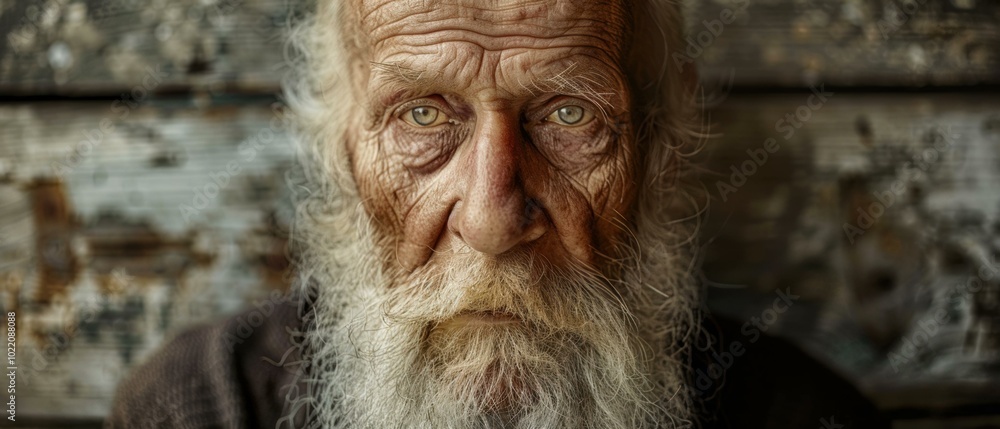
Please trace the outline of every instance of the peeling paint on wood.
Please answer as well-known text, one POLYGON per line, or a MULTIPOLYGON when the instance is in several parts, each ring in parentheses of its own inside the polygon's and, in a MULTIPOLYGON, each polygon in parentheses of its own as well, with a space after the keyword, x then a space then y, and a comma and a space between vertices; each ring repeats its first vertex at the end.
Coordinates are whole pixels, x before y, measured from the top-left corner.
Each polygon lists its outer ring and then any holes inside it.
POLYGON ((79 271, 78 263, 72 249, 72 237, 75 226, 64 187, 59 181, 44 179, 37 179, 28 185, 32 203, 32 212, 34 216, 37 263, 39 282, 37 293, 34 300, 41 305, 49 305, 57 296, 65 296, 66 288, 75 281, 79 271))
POLYGON ((732 96, 712 112, 713 133, 723 137, 709 141, 703 155, 712 174, 704 179, 712 201, 703 229, 703 239, 713 241, 704 257, 711 306, 740 320, 750 320, 770 305, 774 290, 788 290, 803 297, 767 330, 789 336, 853 377, 881 404, 892 409, 929 409, 945 404, 984 404, 1000 400, 996 394, 986 395, 975 387, 985 380, 995 380, 998 360, 996 295, 1000 293, 1000 276, 988 274, 1000 269, 1000 235, 995 227, 1000 218, 1000 168, 1000 137, 984 126, 1000 112, 1000 101, 988 95, 877 95, 837 94, 819 109, 805 115, 801 109, 810 93, 732 96), (896 397, 905 386, 922 391, 934 384, 952 386, 948 393, 896 397), (803 117, 794 133, 779 126, 789 113, 803 117), (761 150, 767 139, 775 139, 775 152, 761 150))
MULTIPOLYGON (((991 1, 963 2, 944 0, 910 1, 888 0, 869 1, 706 0, 692 2, 688 43, 674 48, 670 55, 673 65, 696 63, 705 82, 731 82, 742 86, 795 87, 820 83, 841 86, 894 86, 921 87, 927 85, 961 86, 981 83, 1000 84, 1000 4, 991 1)), ((287 63, 281 37, 288 18, 311 8, 312 1, 245 0, 146 2, 127 0, 98 1, 54 0, 43 2, 15 0, 0 15, 0 92, 27 94, 128 93, 141 86, 151 70, 164 76, 154 90, 183 90, 216 94, 230 92, 275 93, 287 63)))
POLYGON ((711 84, 727 82, 740 86, 797 87, 823 83, 829 86, 887 86, 891 87, 958 86, 1000 82, 1000 4, 992 1, 826 0, 803 1, 765 0, 707 0, 693 2, 696 19, 689 20, 689 41, 673 54, 674 64, 686 64, 696 60, 703 79, 711 84))
POLYGON ((94 132, 108 113, 107 102, 0 105, 0 157, 2 164, 0 187, 1 253, 12 256, 0 266, 4 311, 19 311, 21 355, 25 363, 19 386, 19 415, 76 418, 99 418, 107 411, 116 383, 125 372, 180 328, 236 310, 273 290, 288 289, 287 232, 291 209, 286 181, 292 164, 292 150, 283 131, 270 132, 270 140, 256 138, 276 114, 267 101, 245 107, 221 106, 201 110, 169 103, 146 103, 135 108, 109 132, 94 132), (155 162, 166 155, 174 161, 155 162))
POLYGON ((152 70, 164 76, 156 90, 179 89, 216 93, 238 91, 273 92, 283 72, 281 65, 285 64, 282 34, 289 15, 298 13, 311 5, 311 1, 243 0, 199 1, 193 0, 143 2, 130 0, 50 0, 42 2, 17 0, 0 9, 0 92, 28 94, 69 93, 112 94, 134 90, 152 70))

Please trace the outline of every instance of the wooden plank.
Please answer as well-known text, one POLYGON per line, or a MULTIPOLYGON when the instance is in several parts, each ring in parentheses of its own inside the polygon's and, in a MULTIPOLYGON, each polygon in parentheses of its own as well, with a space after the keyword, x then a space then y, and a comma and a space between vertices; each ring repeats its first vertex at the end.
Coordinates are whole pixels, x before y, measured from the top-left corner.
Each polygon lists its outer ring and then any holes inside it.
POLYGON ((713 84, 720 82, 740 86, 797 87, 823 83, 829 86, 876 86, 899 87, 956 86, 1000 83, 1000 6, 997 2, 968 0, 885 0, 865 1, 819 0, 805 2, 780 0, 716 0, 696 2, 695 19, 690 20, 688 43, 674 63, 698 60, 703 80, 713 84))
MULTIPOLYGON (((281 34, 289 18, 311 8, 308 0, 181 0, 148 4, 130 0, 51 0, 41 3, 28 0, 16 0, 0 11, 0 95, 59 94, 116 94, 147 91, 239 92, 272 93, 277 90, 287 62, 281 34)), ((974 0, 881 0, 870 2, 763 0, 719 0, 692 2, 689 45, 679 46, 672 56, 674 64, 698 63, 704 81, 711 85, 793 87, 821 83, 838 86, 957 86, 1000 83, 1000 3, 974 0)))
MULTIPOLYGON (((766 278, 766 270, 785 271, 789 266, 763 266, 762 257, 790 260, 797 252, 788 241, 773 243, 775 247, 759 248, 772 238, 788 239, 796 222, 829 218, 823 229, 831 234, 830 240, 846 239, 842 226, 845 215, 840 212, 839 182, 842 178, 871 171, 872 180, 888 178, 893 169, 875 170, 874 159, 889 159, 893 150, 920 151, 929 135, 944 129, 955 143, 934 166, 933 178, 928 180, 925 203, 929 211, 948 213, 969 210, 981 213, 983 223, 988 225, 1000 218, 1000 195, 993 191, 1000 186, 1000 101, 989 95, 926 95, 834 93, 815 110, 808 108, 813 92, 731 95, 708 113, 714 138, 706 140, 702 157, 707 169, 715 173, 704 176, 706 189, 712 199, 711 210, 718 213, 719 223, 711 225, 730 231, 749 229, 743 239, 761 240, 757 246, 721 263, 719 272, 751 278, 766 278), (753 161, 748 153, 764 147, 769 139, 773 139, 778 151, 768 154, 763 164, 753 161), (739 174, 734 179, 734 170, 753 171, 739 187, 739 174), (754 169, 744 165, 748 160, 755 163, 754 169), (740 217, 724 221, 731 213, 740 217)), ((735 279, 723 278, 721 282, 732 283, 735 279)), ((769 283, 762 290, 772 289, 775 284, 769 283)))
POLYGON ((100 418, 107 412, 114 389, 123 375, 180 328, 238 310, 287 287, 285 245, 290 210, 288 185, 292 154, 284 128, 270 129, 271 119, 282 115, 265 100, 245 106, 216 106, 203 110, 168 102, 138 106, 125 117, 110 113, 109 102, 77 103, 46 103, 0 106, 0 219, 4 219, 0 241, 0 254, 13 255, 0 266, 4 286, 3 311, 16 311, 18 326, 18 416, 53 418, 100 418), (103 119, 110 119, 111 127, 100 128, 103 119))
POLYGON ((1000 292, 1000 276, 989 276, 1000 268, 1000 153, 1000 101, 989 95, 830 94, 824 103, 812 92, 731 96, 710 112, 716 138, 707 140, 702 157, 709 172, 702 181, 712 202, 700 232, 708 244, 703 263, 712 307, 741 321, 769 320, 767 332, 788 336, 852 377, 886 408, 910 410, 912 418, 973 405, 998 403, 1000 392, 988 388, 1000 375, 994 370, 1000 351, 994 340, 1000 331, 1000 312, 991 296, 1000 292), (801 297, 779 315, 773 308, 778 290, 801 297))
POLYGON ((274 92, 283 73, 285 49, 281 34, 288 16, 307 6, 307 1, 257 0, 225 0, 213 1, 185 0, 149 3, 132 0, 88 1, 54 0, 39 2, 18 0, 0 12, 0 94, 116 94, 137 91, 256 92, 274 92))

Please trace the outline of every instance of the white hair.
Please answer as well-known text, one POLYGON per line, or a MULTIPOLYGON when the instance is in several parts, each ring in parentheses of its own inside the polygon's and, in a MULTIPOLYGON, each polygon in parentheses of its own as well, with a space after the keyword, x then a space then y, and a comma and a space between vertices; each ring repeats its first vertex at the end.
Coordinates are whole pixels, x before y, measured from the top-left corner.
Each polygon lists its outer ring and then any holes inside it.
POLYGON ((633 113, 641 167, 634 178, 640 186, 634 208, 611 255, 614 274, 600 273, 584 265, 561 270, 523 252, 488 260, 470 252, 459 253, 447 272, 428 269, 402 280, 385 271, 375 228, 360 202, 345 142, 360 119, 355 112, 365 103, 356 72, 366 67, 358 17, 347 2, 327 1, 291 30, 295 75, 285 83, 285 97, 297 121, 297 139, 310 193, 301 200, 292 234, 302 295, 311 297, 309 324, 306 334, 309 391, 297 399, 310 410, 309 420, 323 427, 475 427, 630 428, 691 426, 696 403, 687 387, 689 346, 699 334, 699 290, 693 280, 696 222, 701 204, 688 161, 699 138, 692 92, 681 71, 669 61, 668 48, 681 49, 683 24, 677 1, 650 1, 633 4, 632 46, 626 65, 634 100, 633 113), (461 310, 503 308, 529 322, 519 327, 470 329, 444 336, 447 327, 433 324, 461 310), (528 273, 545 272, 540 280, 528 273))

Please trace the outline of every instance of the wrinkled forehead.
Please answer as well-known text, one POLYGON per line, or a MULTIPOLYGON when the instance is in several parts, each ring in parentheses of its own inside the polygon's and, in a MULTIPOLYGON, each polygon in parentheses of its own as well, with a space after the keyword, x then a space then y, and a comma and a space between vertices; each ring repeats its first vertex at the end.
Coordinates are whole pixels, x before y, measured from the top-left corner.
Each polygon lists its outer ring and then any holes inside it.
POLYGON ((361 21, 361 29, 376 48, 381 41, 400 35, 412 35, 415 40, 438 31, 460 29, 468 30, 475 42, 488 49, 503 47, 504 39, 525 38, 550 41, 556 45, 564 36, 593 37, 593 43, 620 52, 629 26, 628 0, 451 0, 357 0, 355 6, 361 21))

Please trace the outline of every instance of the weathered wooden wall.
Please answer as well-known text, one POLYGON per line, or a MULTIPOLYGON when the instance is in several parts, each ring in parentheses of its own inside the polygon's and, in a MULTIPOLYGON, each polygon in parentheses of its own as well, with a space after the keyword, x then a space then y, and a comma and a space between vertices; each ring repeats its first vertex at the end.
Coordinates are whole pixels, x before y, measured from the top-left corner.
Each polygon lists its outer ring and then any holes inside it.
MULTIPOLYGON (((926 87, 1000 84, 1000 3, 978 0, 812 0, 699 0, 692 3, 688 42, 670 56, 675 64, 698 63, 703 80, 743 86, 772 87, 797 87, 817 83, 840 86, 926 87)), ((149 72, 167 75, 158 85, 159 91, 236 92, 274 92, 287 66, 282 32, 289 21, 310 7, 312 0, 183 0, 142 2, 135 0, 18 0, 4 3, 0 16, 0 70, 0 92, 7 94, 116 94, 133 89, 149 72)))
POLYGON ((157 91, 192 91, 208 93, 246 92, 269 93, 276 91, 286 63, 282 30, 299 9, 308 6, 308 1, 252 0, 228 0, 210 1, 182 0, 145 2, 134 0, 48 0, 7 2, 0 16, 0 35, 6 43, 0 44, 0 91, 6 94, 83 94, 116 95, 122 92, 128 93, 149 74, 163 76, 155 86, 157 91))
MULTIPOLYGON (((925 414, 963 411, 974 415, 1000 403, 995 363, 1000 355, 1000 308, 995 297, 1000 291, 1000 131, 1000 98, 985 94, 890 94, 834 93, 815 110, 808 108, 811 91, 776 95, 734 94, 710 112, 718 138, 707 141, 703 160, 715 174, 706 175, 703 182, 711 200, 701 235, 706 241, 704 268, 711 306, 742 321, 751 321, 770 309, 778 290, 801 297, 768 325, 768 332, 788 336, 852 377, 885 408, 902 414, 919 409, 925 414), (799 114, 800 128, 786 128, 787 116, 799 114), (948 315, 936 320, 932 315, 944 310, 948 315)), ((943 427, 964 427, 951 420, 943 427)))
MULTIPOLYGON (((982 369, 998 358, 996 280, 951 304, 945 292, 975 276, 981 263, 996 265, 1000 219, 1000 101, 992 90, 1000 81, 1000 3, 969 0, 860 1, 718 0, 693 4, 689 43, 671 58, 677 66, 695 62, 708 89, 705 108, 716 135, 705 142, 704 161, 716 173, 703 179, 712 204, 703 231, 710 304, 718 311, 746 321, 766 310, 776 290, 790 288, 803 297, 774 323, 773 331, 792 338, 855 379, 905 427, 968 427, 997 423, 997 374, 982 369), (874 200, 899 180, 907 190, 858 236, 844 231, 874 200), (951 311, 928 342, 910 354, 904 347, 942 306, 951 311), (907 160, 937 146, 936 160, 906 168, 907 160), (750 160, 754 171, 740 180, 732 174, 750 160), (757 163, 769 137, 778 148, 757 163), (810 88, 833 93, 820 103, 810 88), (891 353, 907 358, 890 363, 891 353)), ((280 32, 287 21, 308 8, 310 2, 267 0, 171 1, 15 0, 0 3, 0 274, 3 310, 18 312, 20 357, 19 416, 47 428, 100 422, 119 377, 179 329, 229 313, 287 287, 285 244, 293 193, 301 190, 276 94, 288 63, 280 32)))
POLYGON ((896 87, 963 86, 1000 83, 1000 4, 990 1, 962 0, 825 0, 803 1, 775 0, 707 0, 698 2, 698 19, 691 20, 689 43, 685 48, 685 56, 699 61, 704 77, 710 80, 732 81, 740 86, 792 87, 821 83, 838 86, 883 86, 896 87), (735 13, 727 20, 726 9, 735 13))
POLYGON ((0 158, 6 161, 0 184, 0 218, 5 219, 0 247, 5 255, 0 275, 5 281, 3 309, 18 313, 21 374, 17 384, 20 416, 102 417, 120 376, 179 328, 237 310, 275 290, 287 289, 285 239, 291 207, 289 201, 295 180, 290 147, 284 129, 270 129, 271 120, 284 114, 263 100, 246 106, 217 104, 201 109, 175 102, 149 103, 135 109, 106 133, 99 131, 110 102, 12 104, 0 107, 0 158))

